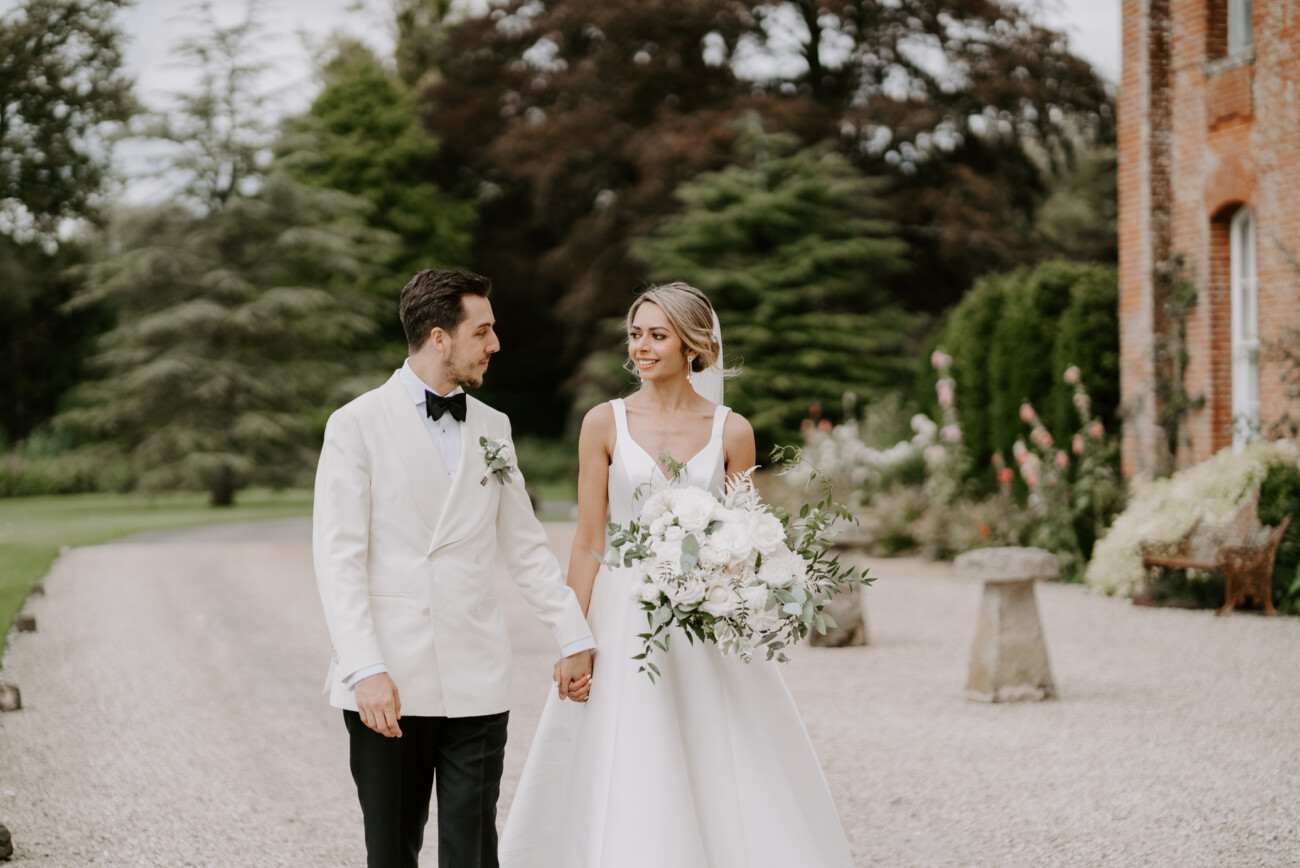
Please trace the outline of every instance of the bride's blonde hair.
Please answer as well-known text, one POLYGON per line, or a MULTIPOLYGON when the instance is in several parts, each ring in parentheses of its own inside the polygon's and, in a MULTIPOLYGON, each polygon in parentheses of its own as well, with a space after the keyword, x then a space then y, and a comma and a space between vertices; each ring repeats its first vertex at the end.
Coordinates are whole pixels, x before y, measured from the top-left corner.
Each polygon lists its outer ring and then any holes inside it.
MULTIPOLYGON (((651 287, 640 294, 630 307, 626 320, 627 331, 631 330, 636 313, 643 304, 652 303, 659 307, 682 342, 684 354, 695 353, 695 358, 689 367, 692 372, 699 373, 716 364, 721 367, 720 353, 721 348, 713 333, 714 313, 711 303, 701 291, 683 282, 675 282, 651 287)), ((634 374, 638 371, 630 357, 625 363, 625 368, 634 374)), ((737 374, 737 370, 723 369, 724 376, 731 377, 737 374)))

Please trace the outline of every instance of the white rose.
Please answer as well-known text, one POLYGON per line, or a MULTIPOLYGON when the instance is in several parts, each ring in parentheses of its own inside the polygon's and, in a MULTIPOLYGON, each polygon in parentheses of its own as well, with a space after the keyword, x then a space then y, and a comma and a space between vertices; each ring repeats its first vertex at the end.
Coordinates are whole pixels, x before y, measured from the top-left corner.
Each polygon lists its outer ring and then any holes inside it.
POLYGON ((682 553, 682 539, 657 539, 650 542, 650 547, 657 559, 671 561, 675 566, 679 566, 682 553))
POLYGON ((665 527, 661 533, 665 541, 670 542, 680 542, 686 537, 686 531, 683 527, 676 525, 665 527))
POLYGON ((652 522, 664 515, 670 508, 670 502, 667 489, 657 489, 643 502, 640 514, 640 519, 643 523, 652 522))
POLYGON ((707 587, 703 579, 696 575, 688 575, 668 590, 666 594, 674 606, 690 605, 698 603, 704 599, 707 587))
POLYGON ((716 617, 726 617, 734 613, 740 606, 742 602, 740 597, 733 588, 726 584, 714 584, 708 591, 700 608, 705 612, 716 617))
POLYGON ((647 582, 636 587, 636 592, 632 599, 650 603, 659 603, 662 591, 654 582, 647 582))
POLYGON ((779 519, 768 513, 761 512, 750 514, 749 525, 750 540, 755 548, 765 556, 771 554, 784 547, 785 541, 785 530, 779 519))
POLYGON ((692 533, 704 530, 713 518, 718 505, 716 500, 707 492, 702 489, 688 488, 680 490, 674 498, 673 509, 680 525, 688 532, 692 533))
POLYGON ((725 566, 729 563, 729 554, 725 551, 718 548, 713 545, 709 541, 712 537, 705 537, 705 541, 701 546, 700 551, 698 556, 700 564, 706 568, 713 568, 725 566))
POLYGON ((766 585, 770 587, 785 588, 806 577, 806 563, 797 555, 784 547, 770 556, 764 556, 762 563, 758 571, 758 578, 766 585))
POLYGON ((745 526, 738 521, 725 524, 710 536, 710 545, 718 551, 715 557, 720 559, 725 557, 725 563, 740 563, 749 558, 753 549, 745 526))
POLYGON ((506 443, 497 451, 497 458, 506 462, 507 466, 511 467, 515 466, 516 458, 515 452, 511 444, 506 443))
MULTIPOLYGON (((662 515, 649 522, 648 528, 650 535, 662 538, 673 520, 673 516, 669 515, 662 515)), ((644 522, 644 512, 642 518, 644 522)))
POLYGON ((762 634, 772 630, 780 624, 783 618, 779 604, 771 609, 767 609, 767 603, 770 592, 768 588, 760 585, 744 587, 740 591, 746 613, 746 623, 755 634, 762 634))

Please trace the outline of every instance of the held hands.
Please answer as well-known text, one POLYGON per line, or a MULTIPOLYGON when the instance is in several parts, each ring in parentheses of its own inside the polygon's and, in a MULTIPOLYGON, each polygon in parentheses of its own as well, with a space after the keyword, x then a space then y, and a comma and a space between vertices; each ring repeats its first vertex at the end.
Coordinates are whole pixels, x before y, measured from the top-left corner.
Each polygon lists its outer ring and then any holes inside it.
POLYGON ((554 679, 561 699, 570 699, 577 702, 586 702, 589 697, 592 669, 592 651, 584 650, 557 661, 554 668, 554 679))
POLYGON ((402 734, 398 723, 401 705, 398 690, 388 673, 383 672, 366 677, 355 684, 354 693, 361 719, 367 727, 384 736, 400 738, 402 734))

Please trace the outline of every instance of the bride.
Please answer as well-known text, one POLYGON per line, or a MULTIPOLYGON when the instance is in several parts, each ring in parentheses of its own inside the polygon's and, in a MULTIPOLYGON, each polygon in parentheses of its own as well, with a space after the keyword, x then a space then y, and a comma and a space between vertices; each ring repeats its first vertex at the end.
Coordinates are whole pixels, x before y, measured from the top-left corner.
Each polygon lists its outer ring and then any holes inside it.
POLYGON ((590 682, 577 683, 569 695, 584 702, 563 702, 553 690, 542 713, 500 843, 503 868, 743 868, 806 866, 852 868, 852 858, 816 755, 776 663, 722 656, 714 646, 690 642, 681 634, 653 656, 662 674, 653 684, 634 659, 647 626, 644 612, 629 596, 630 569, 602 567, 591 554, 606 551, 606 521, 626 523, 638 513, 637 487, 677 471, 682 483, 718 492, 726 476, 748 470, 755 462, 754 436, 748 421, 721 405, 721 344, 712 307, 701 291, 680 282, 652 288, 637 298, 627 316, 629 359, 642 384, 633 395, 597 406, 585 416, 580 436, 579 516, 567 577, 588 617, 599 650, 590 682))

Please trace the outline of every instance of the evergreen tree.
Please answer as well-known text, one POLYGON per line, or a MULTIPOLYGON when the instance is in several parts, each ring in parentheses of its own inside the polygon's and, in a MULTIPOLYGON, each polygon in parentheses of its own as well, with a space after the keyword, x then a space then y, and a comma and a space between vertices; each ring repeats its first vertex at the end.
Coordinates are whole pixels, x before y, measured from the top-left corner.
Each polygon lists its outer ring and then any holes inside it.
POLYGON ((796 151, 794 138, 750 131, 741 142, 742 165, 702 175, 678 188, 677 196, 685 207, 636 248, 659 281, 683 280, 705 291, 719 312, 728 364, 743 364, 743 373, 727 385, 727 403, 751 419, 762 449, 794 438, 811 404, 838 408, 846 391, 868 400, 906 384, 911 377, 912 340, 919 321, 890 302, 881 284, 901 268, 906 250, 879 215, 878 182, 862 175, 826 145, 796 151))
POLYGON ((398 361, 405 356, 405 340, 394 311, 395 292, 414 272, 431 267, 464 267, 469 260, 474 224, 474 205, 446 195, 430 180, 439 148, 419 122, 414 92, 388 71, 365 45, 349 40, 337 41, 322 68, 323 87, 306 115, 288 123, 291 134, 282 139, 280 159, 305 183, 346 192, 370 203, 366 225, 392 234, 396 241, 379 263, 383 268, 365 290, 384 303, 379 327, 398 361))
POLYGON ((184 180, 189 201, 125 212, 112 224, 108 254, 89 269, 88 287, 76 300, 81 305, 107 299, 120 312, 117 326, 103 337, 94 365, 101 378, 76 391, 76 406, 63 414, 60 422, 100 442, 140 469, 139 485, 148 488, 208 488, 214 505, 229 505, 241 485, 297 482, 313 466, 325 409, 361 389, 354 380, 367 370, 366 361, 349 352, 374 326, 354 288, 372 274, 367 255, 386 238, 361 224, 363 204, 341 192, 303 186, 279 165, 263 173, 257 155, 271 146, 258 119, 249 115, 260 103, 249 57, 259 32, 252 21, 225 28, 209 23, 209 33, 186 42, 182 52, 207 64, 197 92, 185 95, 172 130, 185 129, 193 136, 170 166, 184 180))

